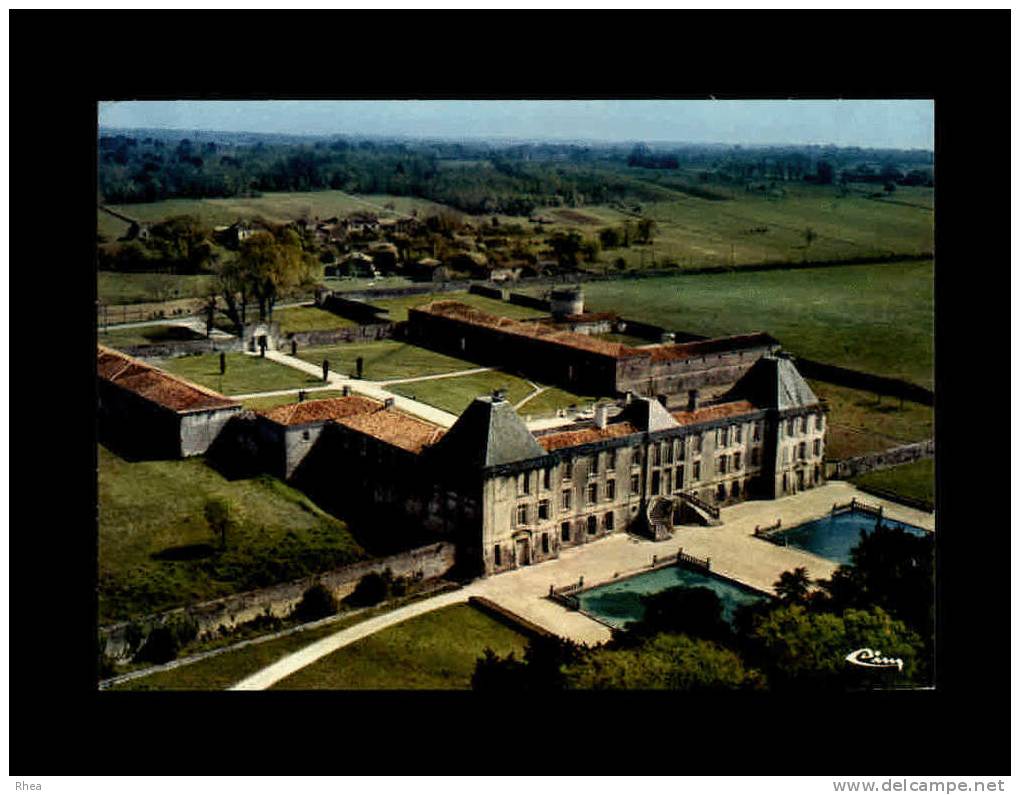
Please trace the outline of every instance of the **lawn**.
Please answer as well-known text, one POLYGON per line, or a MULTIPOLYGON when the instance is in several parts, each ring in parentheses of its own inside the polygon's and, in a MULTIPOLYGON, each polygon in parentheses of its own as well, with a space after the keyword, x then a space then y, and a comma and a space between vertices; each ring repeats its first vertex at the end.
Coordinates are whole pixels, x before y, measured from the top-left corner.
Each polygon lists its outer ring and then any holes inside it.
POLYGON ((281 333, 286 334, 294 332, 300 332, 322 330, 331 330, 358 325, 353 321, 314 306, 298 306, 279 309, 273 312, 273 321, 279 322, 281 333))
POLYGON ((932 261, 911 262, 780 271, 695 275, 636 280, 588 283, 585 288, 587 306, 594 311, 613 311, 675 330, 719 336, 763 330, 778 338, 786 350, 803 357, 903 379, 931 388, 933 384, 934 273, 932 261))
POLYGON ((101 329, 97 330, 97 340, 99 344, 115 348, 119 348, 175 341, 186 341, 204 339, 205 336, 187 327, 170 325, 158 325, 128 328, 119 328, 113 327, 105 331, 101 329))
POLYGON ((370 302, 375 306, 389 310, 389 318, 394 322, 406 321, 408 309, 435 301, 454 301, 468 305, 491 314, 516 319, 528 319, 549 316, 548 311, 518 305, 466 292, 456 292, 426 295, 409 296, 391 299, 386 299, 370 302))
POLYGON ((852 479, 853 483, 863 488, 871 488, 934 504, 935 496, 935 459, 924 459, 918 461, 864 474, 852 479))
POLYGON ((298 348, 298 358, 321 367, 324 358, 329 361, 331 371, 352 374, 356 373, 356 358, 363 357, 363 377, 367 380, 389 380, 438 374, 478 368, 477 363, 458 359, 410 344, 388 340, 363 343, 341 343, 336 345, 298 348))
POLYGON ((343 523, 321 510, 306 497, 274 478, 264 475, 249 479, 227 480, 201 458, 166 461, 127 461, 104 447, 98 449, 99 517, 99 621, 105 623, 307 576, 366 557, 343 523), (202 513, 208 498, 225 497, 233 506, 236 525, 228 534, 226 550, 220 551, 202 513))
POLYGON ((226 372, 221 377, 219 367, 219 354, 178 357, 161 361, 158 366, 165 370, 226 395, 246 394, 323 385, 322 379, 261 357, 238 353, 227 353, 226 358, 226 372))
MULTIPOLYGON (((280 406, 298 402, 298 396, 295 391, 289 394, 245 399, 240 402, 248 409, 265 411, 280 406)), ((307 392, 307 400, 316 400, 340 397, 342 392, 334 389, 307 392)))
POLYGON ((489 371, 463 376, 399 384, 387 388, 394 393, 420 401, 458 416, 478 396, 489 395, 496 389, 506 389, 506 399, 514 405, 534 390, 526 380, 498 371, 489 371))
POLYGON ((884 450, 899 445, 925 440, 933 436, 934 411, 932 407, 895 398, 812 380, 808 383, 818 397, 825 400, 830 410, 826 441, 826 459, 836 460, 884 450))
POLYGON ((581 408, 595 403, 597 398, 593 396, 580 396, 558 388, 549 387, 517 409, 518 413, 524 418, 528 415, 539 416, 552 413, 559 409, 574 406, 581 408))
POLYGON ((356 642, 329 655, 277 683, 272 689, 288 690, 347 689, 469 689, 476 660, 482 656, 487 646, 502 656, 514 651, 520 659, 527 642, 525 637, 468 605, 455 605, 410 619, 356 642))
POLYGON ((109 243, 115 242, 120 238, 126 235, 130 227, 128 223, 104 211, 97 208, 97 232, 103 235, 109 243))

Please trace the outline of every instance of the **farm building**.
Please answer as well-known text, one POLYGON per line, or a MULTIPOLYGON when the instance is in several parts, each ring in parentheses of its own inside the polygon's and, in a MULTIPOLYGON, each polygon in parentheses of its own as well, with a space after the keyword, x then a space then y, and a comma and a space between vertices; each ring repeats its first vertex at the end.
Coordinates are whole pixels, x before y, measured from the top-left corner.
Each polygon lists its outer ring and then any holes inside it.
POLYGON ((114 350, 98 345, 97 367, 98 415, 100 434, 109 440, 147 455, 185 457, 204 453, 229 420, 242 412, 241 404, 204 387, 197 385, 114 350))

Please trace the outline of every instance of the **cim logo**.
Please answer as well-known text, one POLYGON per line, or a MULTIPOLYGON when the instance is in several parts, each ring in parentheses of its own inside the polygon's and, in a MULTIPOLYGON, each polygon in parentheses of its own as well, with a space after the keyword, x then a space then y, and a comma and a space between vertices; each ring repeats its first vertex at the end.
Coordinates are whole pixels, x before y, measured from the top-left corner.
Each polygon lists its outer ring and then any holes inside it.
POLYGON ((876 669, 896 669, 902 672, 903 664, 902 659, 882 657, 880 651, 866 648, 862 648, 852 652, 845 657, 846 661, 852 664, 860 667, 876 669))

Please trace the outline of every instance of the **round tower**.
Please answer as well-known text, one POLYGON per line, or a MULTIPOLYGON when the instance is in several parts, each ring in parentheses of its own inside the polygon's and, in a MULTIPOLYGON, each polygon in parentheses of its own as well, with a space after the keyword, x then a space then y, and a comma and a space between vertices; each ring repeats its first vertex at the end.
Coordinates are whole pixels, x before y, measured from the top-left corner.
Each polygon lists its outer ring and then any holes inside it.
POLYGON ((582 289, 579 285, 575 287, 556 288, 552 290, 550 296, 550 304, 553 317, 558 319, 570 315, 579 315, 584 313, 584 297, 582 289))

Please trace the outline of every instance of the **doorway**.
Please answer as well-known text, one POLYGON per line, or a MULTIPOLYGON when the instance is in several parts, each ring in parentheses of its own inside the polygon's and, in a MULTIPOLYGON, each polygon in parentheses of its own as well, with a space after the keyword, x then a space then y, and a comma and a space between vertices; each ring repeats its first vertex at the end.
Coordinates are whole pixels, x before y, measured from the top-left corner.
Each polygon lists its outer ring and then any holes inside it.
POLYGON ((527 537, 521 537, 516 540, 516 561, 519 566, 531 565, 529 543, 527 537))

